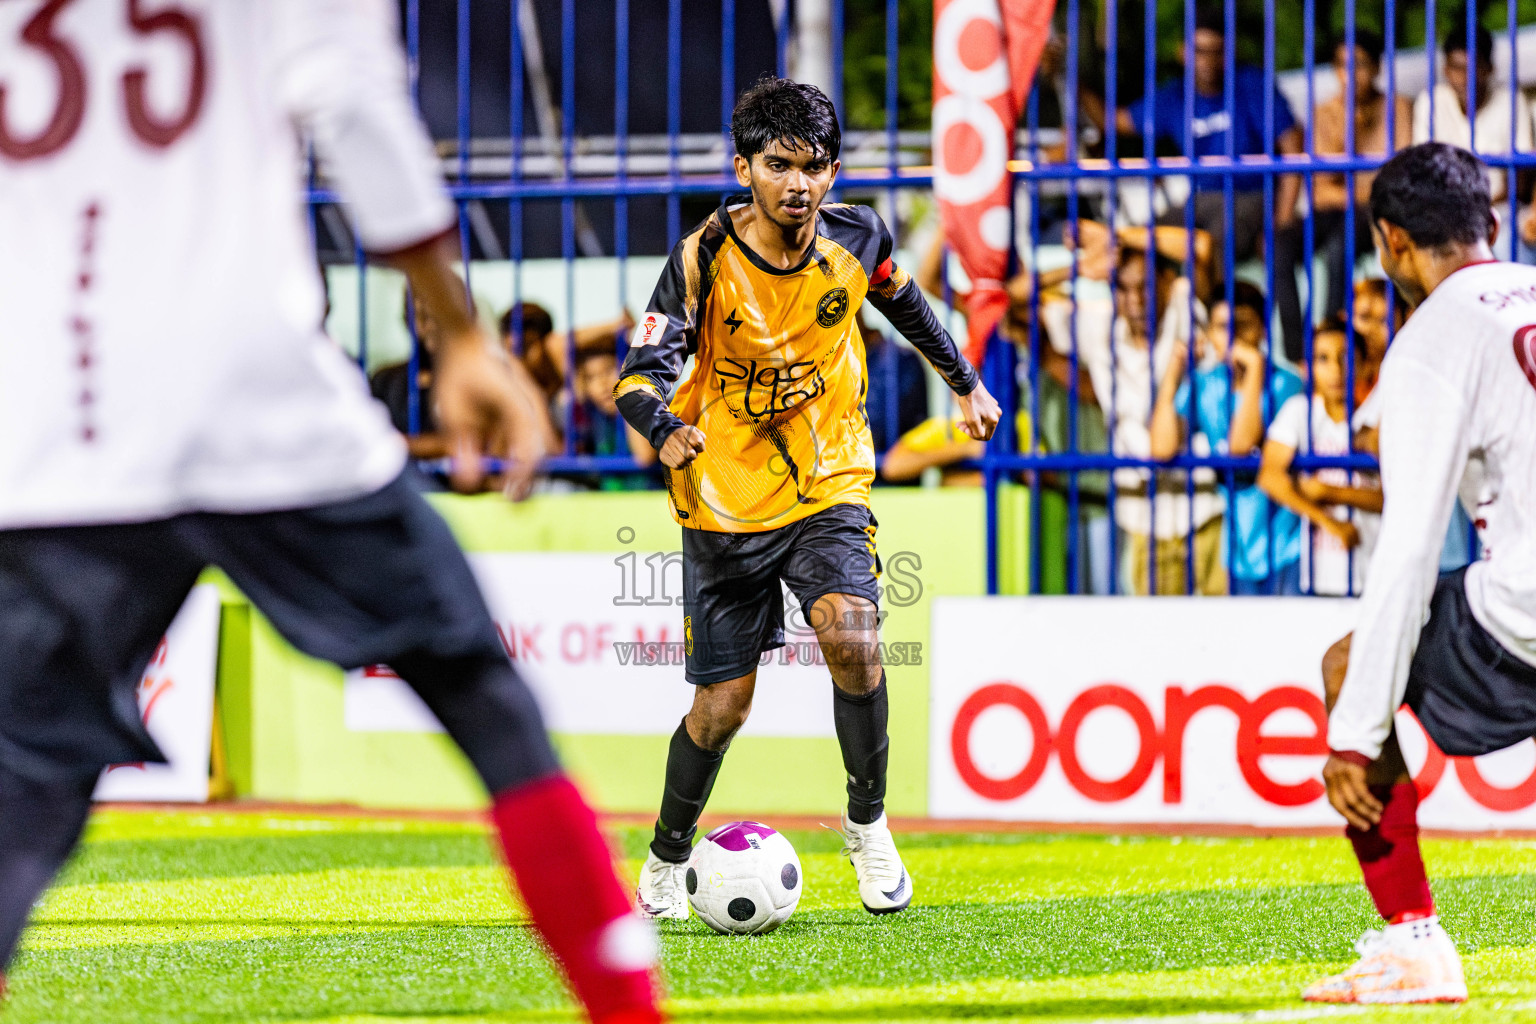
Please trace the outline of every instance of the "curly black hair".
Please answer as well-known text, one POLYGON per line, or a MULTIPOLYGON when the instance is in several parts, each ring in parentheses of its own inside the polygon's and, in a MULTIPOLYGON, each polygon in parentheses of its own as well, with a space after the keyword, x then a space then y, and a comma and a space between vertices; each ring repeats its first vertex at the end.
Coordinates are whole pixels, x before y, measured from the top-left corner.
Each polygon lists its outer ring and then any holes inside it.
POLYGON ((829 160, 837 160, 841 146, 841 132, 836 111, 830 100, 818 87, 766 75, 741 95, 733 112, 731 130, 737 153, 748 160, 776 141, 792 151, 805 147, 829 160))
POLYGON ((1418 247, 1439 248, 1455 243, 1470 245, 1487 238, 1493 218, 1487 169, 1480 159, 1466 150, 1441 142, 1427 142, 1403 149, 1383 166, 1372 184, 1369 210, 1373 220, 1391 223, 1403 229, 1418 247))

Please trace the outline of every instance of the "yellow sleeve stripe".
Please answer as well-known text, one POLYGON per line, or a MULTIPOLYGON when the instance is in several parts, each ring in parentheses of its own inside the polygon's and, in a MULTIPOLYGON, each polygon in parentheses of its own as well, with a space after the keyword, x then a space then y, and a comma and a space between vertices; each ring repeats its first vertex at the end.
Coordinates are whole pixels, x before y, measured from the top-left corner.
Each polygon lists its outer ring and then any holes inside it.
POLYGON ((661 395, 653 381, 642 375, 635 374, 623 378, 615 385, 613 393, 616 399, 637 391, 646 391, 660 399, 661 395))

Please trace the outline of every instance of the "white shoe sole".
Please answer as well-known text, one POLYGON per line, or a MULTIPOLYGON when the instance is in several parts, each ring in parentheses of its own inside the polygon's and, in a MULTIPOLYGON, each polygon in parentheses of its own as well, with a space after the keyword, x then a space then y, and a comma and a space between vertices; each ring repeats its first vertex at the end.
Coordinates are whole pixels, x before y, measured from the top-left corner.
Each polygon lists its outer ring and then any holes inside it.
POLYGON ((1390 991, 1357 995, 1356 1002, 1362 1004, 1451 1003, 1464 1002, 1469 997, 1465 985, 1441 985, 1412 990, 1390 991))
POLYGON ((861 893, 861 902, 868 913, 878 915, 896 913, 907 909, 910 905, 913 893, 910 875, 903 869, 903 880, 893 892, 905 891, 906 897, 902 902, 889 904, 881 906, 872 906, 865 902, 861 893))

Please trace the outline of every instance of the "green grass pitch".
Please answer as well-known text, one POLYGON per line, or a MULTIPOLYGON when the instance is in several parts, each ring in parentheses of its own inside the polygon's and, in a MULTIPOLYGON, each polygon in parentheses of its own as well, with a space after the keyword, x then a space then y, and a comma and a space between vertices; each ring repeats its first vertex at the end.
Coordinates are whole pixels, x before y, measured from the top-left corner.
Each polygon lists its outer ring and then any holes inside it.
MULTIPOLYGON (((849 1022, 1165 1020, 1168 1024, 1320 1020, 1536 1021, 1536 842, 1428 841, 1425 849, 1444 921, 1464 954, 1473 1000, 1461 1008, 1310 1008, 1296 999, 1303 984, 1352 960, 1351 944, 1375 919, 1343 839, 1207 839, 918 834, 897 837, 917 884, 917 901, 907 913, 875 919, 859 907, 851 873, 831 832, 790 833, 805 866, 805 896, 794 918, 775 935, 753 938, 718 937, 695 920, 662 928, 671 1009, 680 1020, 849 1022)), ((574 1012, 505 889, 482 828, 457 822, 209 811, 177 813, 105 812, 95 820, 86 845, 40 908, 14 971, 4 1024, 263 1021, 412 1024, 574 1020, 574 1012)), ((634 828, 619 833, 628 857, 641 856, 646 836, 634 828)))

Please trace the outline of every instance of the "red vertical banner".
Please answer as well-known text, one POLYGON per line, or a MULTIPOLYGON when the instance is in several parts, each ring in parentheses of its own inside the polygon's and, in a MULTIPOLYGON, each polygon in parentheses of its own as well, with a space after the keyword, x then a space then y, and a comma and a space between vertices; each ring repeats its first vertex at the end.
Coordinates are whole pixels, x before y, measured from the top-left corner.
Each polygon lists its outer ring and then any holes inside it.
POLYGON ((1007 309, 1006 281, 1012 237, 1010 160, 1015 130, 1049 33, 1055 0, 937 0, 935 4, 933 122, 935 190, 945 234, 973 286, 968 302, 968 358, 980 365, 987 339, 1007 309))

